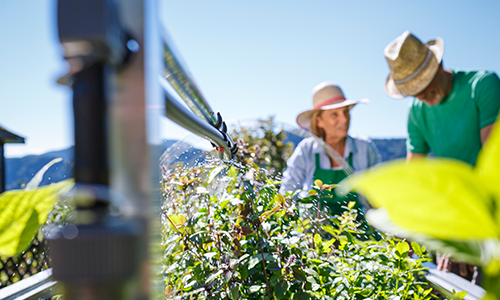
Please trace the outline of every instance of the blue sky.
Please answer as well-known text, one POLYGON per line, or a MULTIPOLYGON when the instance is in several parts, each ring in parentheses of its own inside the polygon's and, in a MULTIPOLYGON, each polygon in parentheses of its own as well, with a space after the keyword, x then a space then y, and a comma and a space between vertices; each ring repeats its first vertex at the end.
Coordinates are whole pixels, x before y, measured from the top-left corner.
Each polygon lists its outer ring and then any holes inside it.
MULTIPOLYGON (((348 98, 369 98, 372 104, 358 106, 352 112, 351 132, 371 137, 406 137, 406 114, 410 99, 394 100, 385 95, 383 87, 388 71, 383 54, 384 47, 405 30, 410 30, 424 41, 440 36, 445 42, 444 65, 451 68, 500 70, 500 62, 498 58, 500 21, 498 1, 364 1, 232 0, 160 0, 160 18, 209 103, 215 111, 220 111, 226 120, 264 118, 273 115, 280 121, 294 125, 296 114, 311 107, 310 91, 318 83, 327 80, 339 83, 348 98)), ((54 82, 67 71, 57 39, 54 0, 0 0, 0 27, 2 31, 2 43, 0 49, 0 125, 28 138, 25 145, 6 145, 6 155, 10 157, 65 148, 72 144, 71 90, 54 82)), ((163 121, 162 136, 166 138, 181 138, 187 134, 168 121, 163 121)))

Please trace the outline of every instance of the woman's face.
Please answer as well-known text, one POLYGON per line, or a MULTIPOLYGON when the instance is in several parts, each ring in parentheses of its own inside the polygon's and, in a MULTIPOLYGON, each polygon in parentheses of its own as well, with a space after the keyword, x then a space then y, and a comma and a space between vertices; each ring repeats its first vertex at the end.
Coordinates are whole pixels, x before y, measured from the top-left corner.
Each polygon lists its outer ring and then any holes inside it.
POLYGON ((317 117, 317 126, 325 131, 325 138, 343 138, 347 137, 348 132, 350 123, 350 106, 343 107, 329 110, 322 111, 317 117))

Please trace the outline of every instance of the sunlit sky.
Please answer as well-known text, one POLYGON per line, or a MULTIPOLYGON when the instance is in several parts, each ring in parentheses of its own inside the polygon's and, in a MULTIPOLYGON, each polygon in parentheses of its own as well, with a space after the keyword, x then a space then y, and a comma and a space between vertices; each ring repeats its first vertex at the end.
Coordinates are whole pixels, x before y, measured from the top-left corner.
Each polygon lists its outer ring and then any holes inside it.
MULTIPOLYGON (((220 111, 226 120, 266 118, 272 116, 284 123, 295 125, 296 114, 311 107, 311 88, 323 81, 335 81, 342 87, 347 97, 352 99, 369 98, 372 104, 358 106, 352 112, 351 133, 373 137, 406 137, 407 110, 410 99, 394 100, 385 95, 383 87, 388 71, 383 52, 386 45, 407 29, 425 41, 440 36, 445 42, 444 64, 447 68, 500 70, 499 48, 500 38, 499 1, 367 1, 239 0, 160 0, 160 18, 209 103, 215 111, 220 111)), ((62 149, 73 144, 72 128, 71 89, 56 84, 56 79, 67 71, 57 39, 55 17, 56 0, 0 0, 0 25, 2 38, 0 45, 0 125, 27 138, 24 145, 6 145, 7 158, 62 149)), ((164 121, 162 133, 163 138, 178 139, 188 134, 172 123, 164 121)))

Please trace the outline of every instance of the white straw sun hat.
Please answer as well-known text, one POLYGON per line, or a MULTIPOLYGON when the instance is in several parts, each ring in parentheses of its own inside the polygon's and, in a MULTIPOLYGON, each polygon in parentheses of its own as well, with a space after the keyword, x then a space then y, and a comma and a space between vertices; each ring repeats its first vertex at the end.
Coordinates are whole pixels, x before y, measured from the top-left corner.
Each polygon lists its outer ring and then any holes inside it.
POLYGON ((409 96, 415 96, 425 89, 433 79, 438 69, 441 62, 444 50, 444 43, 442 39, 438 38, 429 41, 424 44, 416 37, 407 30, 403 34, 387 45, 384 52, 390 71, 385 84, 385 92, 392 98, 400 99, 409 96))
POLYGON ((332 82, 323 82, 316 86, 312 91, 312 99, 313 109, 305 111, 299 114, 296 121, 299 126, 304 129, 310 129, 311 117, 315 110, 328 110, 348 106, 352 109, 356 104, 361 103, 369 103, 369 99, 355 100, 350 100, 346 99, 340 87, 336 84, 332 82))

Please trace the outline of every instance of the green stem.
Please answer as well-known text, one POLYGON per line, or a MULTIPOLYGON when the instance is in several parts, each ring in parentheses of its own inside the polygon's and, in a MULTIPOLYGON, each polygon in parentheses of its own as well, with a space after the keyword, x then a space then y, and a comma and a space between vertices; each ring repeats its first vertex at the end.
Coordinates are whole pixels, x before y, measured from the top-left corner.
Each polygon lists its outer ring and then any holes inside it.
POLYGON ((266 269, 266 265, 263 252, 261 239, 260 235, 257 230, 257 235, 259 243, 259 247, 261 254, 263 266, 264 272, 265 277, 268 288, 269 293, 270 295, 270 299, 274 298, 273 297, 273 291, 268 279, 268 277, 266 269))

